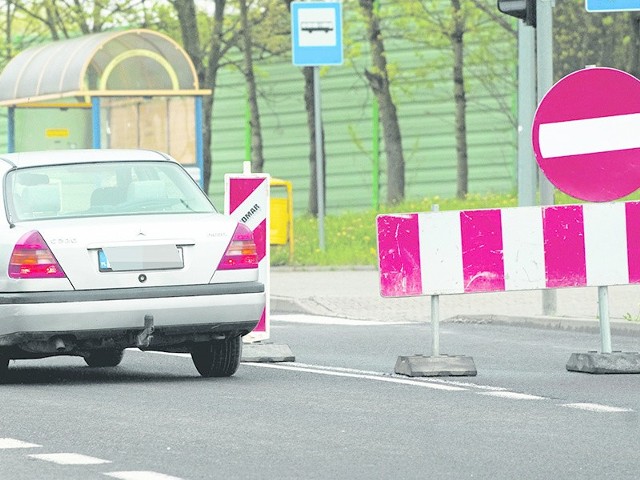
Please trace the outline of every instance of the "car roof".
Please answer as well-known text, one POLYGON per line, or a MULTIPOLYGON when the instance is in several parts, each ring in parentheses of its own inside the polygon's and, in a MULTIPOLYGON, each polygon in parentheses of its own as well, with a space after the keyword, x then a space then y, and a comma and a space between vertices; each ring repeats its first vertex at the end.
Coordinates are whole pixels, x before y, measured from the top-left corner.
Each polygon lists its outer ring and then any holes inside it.
POLYGON ((60 150, 21 152, 4 154, 0 154, 0 159, 15 167, 26 167, 84 163, 107 162, 116 161, 163 161, 176 162, 171 157, 158 151, 138 149, 75 149, 71 150, 60 150))

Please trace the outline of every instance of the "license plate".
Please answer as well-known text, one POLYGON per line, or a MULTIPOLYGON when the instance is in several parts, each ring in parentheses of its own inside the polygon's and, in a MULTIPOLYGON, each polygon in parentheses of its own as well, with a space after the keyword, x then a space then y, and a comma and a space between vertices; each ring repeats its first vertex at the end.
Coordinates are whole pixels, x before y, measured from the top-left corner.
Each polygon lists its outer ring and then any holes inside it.
POLYGON ((98 250, 98 266, 100 272, 135 271, 156 270, 179 269, 184 268, 183 249, 174 245, 146 245, 144 246, 129 246, 107 247, 98 250))

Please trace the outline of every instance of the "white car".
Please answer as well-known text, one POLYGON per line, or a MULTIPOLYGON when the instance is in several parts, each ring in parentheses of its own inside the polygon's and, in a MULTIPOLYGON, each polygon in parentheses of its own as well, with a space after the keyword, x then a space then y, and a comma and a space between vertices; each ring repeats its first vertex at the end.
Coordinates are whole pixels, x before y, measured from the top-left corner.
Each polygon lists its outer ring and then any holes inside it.
POLYGON ((11 359, 33 359, 59 355, 82 356, 90 367, 114 367, 122 361, 124 348, 135 347, 144 350, 190 353, 198 372, 205 377, 234 375, 241 359, 242 337, 257 325, 265 305, 265 288, 258 280, 256 245, 249 227, 217 212, 206 195, 177 161, 156 151, 106 149, 35 152, 0 154, 0 189, 5 212, 0 221, 0 379, 7 379, 11 359))

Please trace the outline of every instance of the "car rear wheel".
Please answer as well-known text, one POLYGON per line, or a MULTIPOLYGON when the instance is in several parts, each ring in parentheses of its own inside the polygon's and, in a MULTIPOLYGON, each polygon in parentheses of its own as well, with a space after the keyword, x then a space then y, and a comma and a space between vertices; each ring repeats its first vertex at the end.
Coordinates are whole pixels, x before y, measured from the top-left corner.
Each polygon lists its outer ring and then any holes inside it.
POLYGON ((1 383, 7 379, 8 375, 8 370, 9 358, 6 356, 0 353, 0 383, 1 383))
POLYGON ((120 364, 123 357, 124 351, 119 349, 105 349, 103 350, 97 350, 89 352, 89 353, 83 357, 89 367, 114 367, 120 364))
POLYGON ((237 370, 240 363, 242 351, 242 339, 240 335, 222 340, 217 340, 209 342, 196 344, 192 349, 191 354, 194 365, 200 374, 204 377, 228 377, 233 375, 237 370))

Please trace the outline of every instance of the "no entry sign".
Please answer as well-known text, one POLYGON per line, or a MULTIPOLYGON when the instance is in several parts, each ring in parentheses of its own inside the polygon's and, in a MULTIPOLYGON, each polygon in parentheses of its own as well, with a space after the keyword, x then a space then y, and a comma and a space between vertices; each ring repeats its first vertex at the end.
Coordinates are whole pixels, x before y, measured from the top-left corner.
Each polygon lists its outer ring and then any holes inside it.
POLYGON ((588 68, 568 75, 555 84, 543 98, 535 114, 532 133, 533 149, 539 166, 550 181, 560 190, 576 198, 589 201, 609 201, 621 198, 640 188, 640 80, 625 72, 609 68, 588 68))

